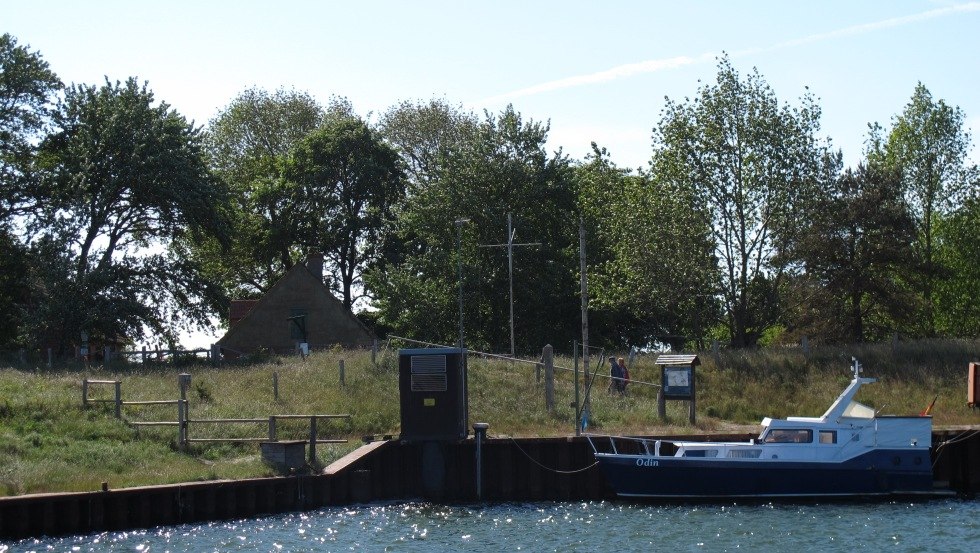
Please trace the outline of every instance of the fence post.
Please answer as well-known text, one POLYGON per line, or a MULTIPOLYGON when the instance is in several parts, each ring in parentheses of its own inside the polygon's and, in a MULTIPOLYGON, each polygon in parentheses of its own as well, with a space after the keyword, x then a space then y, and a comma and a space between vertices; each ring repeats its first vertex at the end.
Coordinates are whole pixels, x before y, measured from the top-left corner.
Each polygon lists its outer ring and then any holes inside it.
POLYGON ((144 346, 143 344, 141 351, 141 358, 142 364, 146 365, 147 349, 145 345, 144 346))
POLYGON ((188 438, 189 416, 189 405, 187 401, 187 393, 191 380, 191 375, 187 373, 180 373, 178 376, 178 381, 180 397, 178 414, 179 418, 178 433, 178 438, 179 446, 182 452, 186 447, 188 438))
POLYGON ((316 463, 316 453, 317 431, 317 425, 315 416, 310 416, 310 426, 309 449, 309 460, 311 464, 316 463))
POLYGON ((115 414, 116 418, 121 418, 121 381, 117 380, 114 382, 115 394, 115 414))
POLYGON ((273 371, 273 386, 274 400, 279 400, 279 376, 277 371, 273 371))
POLYGON ((339 381, 341 387, 345 387, 345 360, 340 358, 339 363, 339 381))
POLYGON ((217 364, 221 362, 221 351, 220 347, 216 344, 211 344, 211 350, 210 355, 212 363, 217 364))
POLYGON ((88 386, 89 384, 87 378, 83 378, 82 385, 82 391, 83 407, 87 407, 88 386))
POLYGON ((269 441, 273 442, 277 441, 277 422, 276 417, 273 415, 269 417, 269 441))
POLYGON ((543 357, 545 369, 545 396, 547 409, 550 413, 554 411, 554 375, 553 352, 553 347, 549 344, 544 347, 543 353, 543 357))

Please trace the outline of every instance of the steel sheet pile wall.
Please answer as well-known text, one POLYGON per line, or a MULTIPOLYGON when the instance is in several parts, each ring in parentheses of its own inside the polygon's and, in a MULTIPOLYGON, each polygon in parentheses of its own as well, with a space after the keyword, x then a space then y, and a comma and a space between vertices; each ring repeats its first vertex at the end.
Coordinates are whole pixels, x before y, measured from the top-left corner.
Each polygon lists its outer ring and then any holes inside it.
MULTIPOLYGON (((46 535, 77 534, 246 517, 381 500, 476 501, 475 444, 473 439, 456 442, 402 443, 392 441, 369 444, 327 468, 325 474, 197 483, 66 494, 43 494, 0 498, 0 540, 46 535)), ((594 464, 592 449, 584 438, 540 438, 526 439, 492 438, 483 442, 482 500, 493 501, 575 500, 608 499, 614 497, 598 467, 585 468, 594 464)), ((980 490, 980 431, 964 432, 937 432, 933 443, 950 442, 934 453, 934 480, 962 493, 974 494, 980 490)), ((745 440, 747 436, 691 436, 682 439, 745 440)))

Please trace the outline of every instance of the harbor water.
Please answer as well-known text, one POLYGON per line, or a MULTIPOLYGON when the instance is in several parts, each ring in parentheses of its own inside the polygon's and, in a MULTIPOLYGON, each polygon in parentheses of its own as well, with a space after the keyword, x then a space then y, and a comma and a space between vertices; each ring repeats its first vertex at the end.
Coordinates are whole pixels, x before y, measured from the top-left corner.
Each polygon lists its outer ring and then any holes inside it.
POLYGON ((379 503, 249 519, 65 537, 33 539, 0 543, 0 553, 55 551, 74 552, 102 551, 155 552, 254 551, 258 552, 393 551, 651 551, 786 551, 789 546, 798 551, 975 551, 980 539, 980 501, 948 499, 927 501, 829 504, 735 504, 659 505, 622 502, 563 502, 451 505, 423 503, 379 503))

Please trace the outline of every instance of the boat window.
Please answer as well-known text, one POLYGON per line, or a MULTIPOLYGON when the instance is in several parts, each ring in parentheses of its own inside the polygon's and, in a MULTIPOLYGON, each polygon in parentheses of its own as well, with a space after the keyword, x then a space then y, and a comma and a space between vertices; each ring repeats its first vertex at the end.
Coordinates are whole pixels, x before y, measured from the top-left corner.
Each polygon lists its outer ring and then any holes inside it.
POLYGON ((719 451, 712 449, 710 450, 688 450, 684 452, 684 457, 707 457, 712 458, 717 457, 719 451))
POLYGON ((759 458, 761 455, 762 449, 733 449, 728 452, 728 458, 759 458))
POLYGON ((771 429, 763 439, 763 443, 810 443, 812 440, 812 430, 802 429, 771 429))
POLYGON ((822 444, 837 444, 837 431, 819 431, 819 442, 822 444))

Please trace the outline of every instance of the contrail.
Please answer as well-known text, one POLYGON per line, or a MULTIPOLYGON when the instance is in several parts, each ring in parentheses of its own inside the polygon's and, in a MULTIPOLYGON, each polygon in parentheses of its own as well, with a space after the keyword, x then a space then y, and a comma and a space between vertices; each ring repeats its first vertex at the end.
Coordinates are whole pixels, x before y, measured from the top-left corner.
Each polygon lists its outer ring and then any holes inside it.
MULTIPOLYGON (((682 56, 645 61, 617 66, 607 70, 555 80, 524 88, 481 100, 479 104, 495 103, 502 101, 531 96, 547 92, 610 81, 641 74, 646 74, 713 61, 717 54, 713 52, 707 52, 695 57, 682 56)), ((980 11, 980 1, 939 8, 912 15, 892 18, 876 22, 857 25, 823 33, 819 33, 765 47, 748 49, 730 53, 732 58, 736 58, 759 53, 772 52, 784 49, 846 36, 853 36, 952 15, 980 11)))

